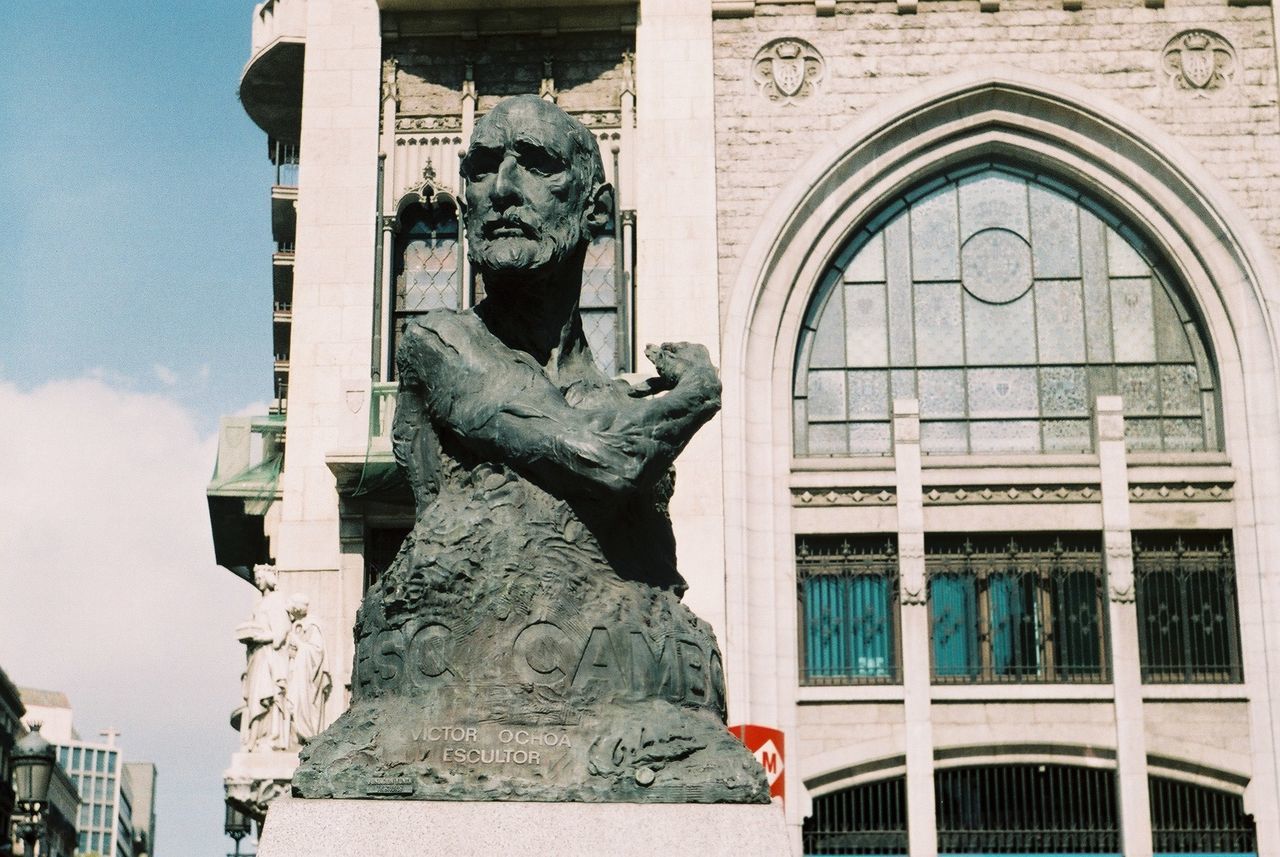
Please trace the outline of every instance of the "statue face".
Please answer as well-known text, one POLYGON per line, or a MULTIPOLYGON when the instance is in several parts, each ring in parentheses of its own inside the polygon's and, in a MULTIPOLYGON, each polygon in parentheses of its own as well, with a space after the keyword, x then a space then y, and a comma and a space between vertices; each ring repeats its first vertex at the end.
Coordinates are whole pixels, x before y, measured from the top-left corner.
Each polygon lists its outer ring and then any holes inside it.
POLYGON ((272 568, 259 566, 254 571, 254 582, 256 587, 265 594, 267 592, 272 591, 276 588, 278 580, 277 573, 272 568))
POLYGON ((592 159, 574 139, 575 125, 559 108, 530 95, 503 101, 478 123, 463 163, 463 174, 467 181, 465 218, 471 258, 483 271, 535 271, 563 261, 587 238, 586 218, 590 205, 592 159))

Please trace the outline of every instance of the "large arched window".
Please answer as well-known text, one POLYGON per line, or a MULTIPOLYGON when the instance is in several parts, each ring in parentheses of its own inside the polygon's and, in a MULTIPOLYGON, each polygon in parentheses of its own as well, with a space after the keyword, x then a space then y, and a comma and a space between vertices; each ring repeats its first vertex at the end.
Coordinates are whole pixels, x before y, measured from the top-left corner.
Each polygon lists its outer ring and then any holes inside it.
POLYGON ((923 453, 994 453, 1087 452, 1093 448, 1092 411, 1097 395, 1122 395, 1125 403, 1127 446, 1134 451, 1197 451, 1221 448, 1215 376, 1204 339, 1186 302, 1134 231, 1096 203, 1054 179, 1003 164, 981 163, 950 172, 896 199, 850 239, 823 278, 807 310, 797 355, 794 386, 795 453, 813 456, 889 454, 892 400, 919 399, 923 453))

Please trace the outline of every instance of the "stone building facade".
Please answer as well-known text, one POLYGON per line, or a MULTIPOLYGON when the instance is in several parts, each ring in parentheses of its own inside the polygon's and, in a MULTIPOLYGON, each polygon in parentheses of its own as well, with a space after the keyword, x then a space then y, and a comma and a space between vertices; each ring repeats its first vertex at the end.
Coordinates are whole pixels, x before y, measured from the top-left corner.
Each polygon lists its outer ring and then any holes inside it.
POLYGON ((240 92, 281 170, 273 192, 275 413, 225 422, 210 504, 219 561, 246 578, 253 564, 274 562, 283 592, 306 592, 329 645, 332 718, 345 706, 355 608, 411 523, 411 505, 389 454, 397 324, 423 308, 470 305, 484 290, 468 269, 456 215, 457 155, 477 118, 505 94, 540 93, 581 118, 598 138, 621 212, 592 246, 583 304, 594 352, 610 371, 636 370, 643 343, 687 339, 709 346, 725 378, 724 411, 682 456, 672 512, 691 607, 714 624, 724 650, 731 721, 776 727, 786 735, 785 813, 806 853, 1280 853, 1277 785, 1280 667, 1275 666, 1280 430, 1274 321, 1280 229, 1280 123, 1274 14, 1270 4, 1168 0, 660 0, 550 4, 459 0, 269 0, 254 9, 254 42, 240 92))

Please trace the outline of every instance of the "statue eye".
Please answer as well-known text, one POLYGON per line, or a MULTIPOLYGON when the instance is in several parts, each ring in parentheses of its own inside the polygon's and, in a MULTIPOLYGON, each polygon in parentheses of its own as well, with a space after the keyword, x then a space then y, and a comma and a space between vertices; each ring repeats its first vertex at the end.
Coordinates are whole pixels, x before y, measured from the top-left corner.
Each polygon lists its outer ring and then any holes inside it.
POLYGON ((473 149, 465 157, 462 164, 462 172, 467 179, 473 181, 497 172, 501 162, 501 152, 491 149, 473 149))
POLYGON ((568 165, 563 159, 551 152, 539 146, 528 145, 519 147, 518 152, 518 158, 520 165, 530 172, 543 176, 551 176, 565 171, 568 165))

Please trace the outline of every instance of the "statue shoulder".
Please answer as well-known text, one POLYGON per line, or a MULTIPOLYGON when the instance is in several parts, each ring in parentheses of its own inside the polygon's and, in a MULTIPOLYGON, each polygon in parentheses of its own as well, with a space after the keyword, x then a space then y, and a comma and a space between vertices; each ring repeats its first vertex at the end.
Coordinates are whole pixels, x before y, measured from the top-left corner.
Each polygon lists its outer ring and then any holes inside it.
POLYGON ((441 361, 456 362, 461 358, 463 362, 469 362, 486 347, 486 340, 492 338, 478 317, 470 310, 457 311, 438 308, 414 317, 405 326, 396 355, 402 376, 416 374, 414 370, 437 366, 441 361))

